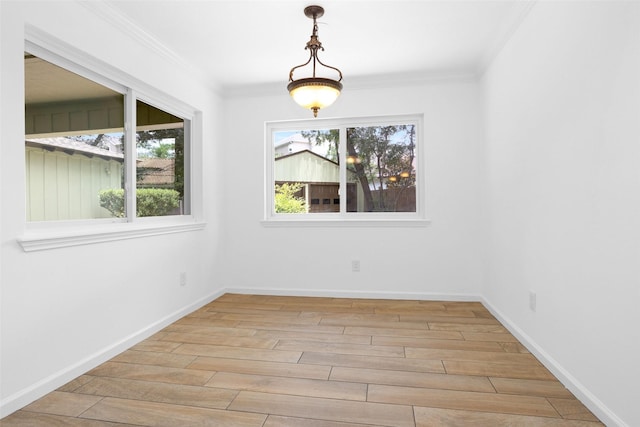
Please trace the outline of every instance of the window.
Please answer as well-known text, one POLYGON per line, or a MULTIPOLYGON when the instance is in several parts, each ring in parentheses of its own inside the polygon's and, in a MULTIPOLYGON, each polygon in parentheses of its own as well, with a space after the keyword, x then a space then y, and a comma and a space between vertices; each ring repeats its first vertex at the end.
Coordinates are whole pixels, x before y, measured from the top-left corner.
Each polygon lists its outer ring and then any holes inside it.
POLYGON ((25 233, 17 240, 26 252, 203 229, 206 225, 202 220, 202 166, 198 160, 201 147, 202 114, 186 104, 161 92, 148 84, 33 27, 26 26, 24 64, 25 76, 25 218, 26 222, 25 233))
POLYGON ((136 120, 137 124, 136 141, 136 200, 137 216, 158 216, 176 214, 189 214, 189 206, 185 201, 185 164, 184 160, 185 148, 185 124, 186 120, 168 113, 139 100, 136 100, 136 120))
POLYGON ((28 222, 109 219, 113 221, 132 221, 137 218, 190 214, 188 159, 191 119, 148 101, 138 92, 71 64, 72 71, 55 63, 64 61, 51 55, 49 61, 30 53, 25 53, 25 116, 26 218, 28 222), (130 132, 124 128, 126 122, 135 122, 135 129, 130 132))
POLYGON ((306 121, 271 122, 266 124, 266 185, 265 216, 266 222, 298 221, 306 222, 337 220, 341 222, 364 221, 423 220, 424 216, 421 176, 421 115, 347 119, 318 119, 306 121))

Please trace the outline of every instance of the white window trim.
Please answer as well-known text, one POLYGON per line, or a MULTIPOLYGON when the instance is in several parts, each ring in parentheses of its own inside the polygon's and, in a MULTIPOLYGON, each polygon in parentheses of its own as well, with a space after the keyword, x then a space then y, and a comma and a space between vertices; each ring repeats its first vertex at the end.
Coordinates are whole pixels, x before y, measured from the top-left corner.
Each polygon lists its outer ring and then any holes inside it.
MULTIPOLYGON (((401 115, 318 119, 265 122, 265 163, 264 216, 261 224, 266 227, 405 227, 423 227, 430 224, 430 220, 426 218, 425 205, 424 153, 425 149, 423 138, 424 131, 422 114, 401 115), (403 123, 416 124, 418 128, 416 134, 417 157, 418 168, 416 168, 416 212, 345 212, 345 198, 341 197, 341 212, 331 213, 296 214, 278 214, 274 212, 274 199, 273 195, 274 175, 274 155, 273 132, 295 130, 336 129, 340 130, 342 141, 346 136, 346 127, 353 127, 389 125, 396 125, 403 123)), ((346 168, 340 167, 340 188, 346 188, 346 168)), ((341 158, 345 158, 346 147, 342 143, 339 148, 341 158)))
POLYGON ((189 218, 179 218, 184 221, 179 221, 174 218, 161 222, 131 223, 121 222, 102 225, 91 224, 85 227, 67 228, 59 228, 53 231, 50 226, 45 230, 34 231, 30 230, 17 240, 25 252, 29 252, 108 242, 122 240, 201 230, 206 227, 206 223, 195 221, 189 218))
MULTIPOLYGON (((25 28, 25 51, 26 51, 125 95, 129 92, 125 99, 147 102, 172 114, 180 116, 189 121, 190 143, 185 145, 185 174, 190 174, 185 183, 189 190, 190 214, 169 216, 136 218, 134 215, 124 219, 116 218, 63 221, 29 222, 25 221, 25 232, 17 241, 25 252, 35 251, 168 234, 200 230, 205 228, 202 198, 202 164, 193 159, 201 151, 202 137, 202 114, 191 106, 164 93, 140 80, 73 47, 28 24, 25 28)), ((125 119, 125 127, 135 117, 130 114, 125 119)))

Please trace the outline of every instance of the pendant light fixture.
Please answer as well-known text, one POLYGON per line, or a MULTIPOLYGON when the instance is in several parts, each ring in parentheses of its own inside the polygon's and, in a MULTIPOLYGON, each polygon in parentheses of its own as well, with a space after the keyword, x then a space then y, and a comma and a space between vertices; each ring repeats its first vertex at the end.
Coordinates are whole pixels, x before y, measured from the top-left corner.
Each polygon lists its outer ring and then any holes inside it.
POLYGON ((291 69, 289 75, 289 83, 287 88, 294 101, 304 108, 312 109, 315 118, 319 110, 332 104, 340 94, 343 87, 341 83, 342 77, 341 71, 337 68, 322 63, 318 57, 318 51, 324 50, 321 43, 318 38, 318 34, 317 18, 323 17, 324 9, 320 6, 313 5, 305 8, 304 11, 305 15, 313 20, 313 29, 311 37, 304 48, 310 50, 310 55, 308 61, 291 69), (334 70, 338 73, 339 79, 335 80, 316 76, 316 71, 317 65, 334 70), (294 71, 312 63, 312 76, 295 80, 293 78, 294 71))

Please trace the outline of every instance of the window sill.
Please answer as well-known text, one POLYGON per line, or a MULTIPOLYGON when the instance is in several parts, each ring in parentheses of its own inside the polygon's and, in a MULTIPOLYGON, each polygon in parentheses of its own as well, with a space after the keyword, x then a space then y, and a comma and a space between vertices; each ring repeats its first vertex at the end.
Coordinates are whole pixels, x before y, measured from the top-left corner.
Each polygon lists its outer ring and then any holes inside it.
POLYGON ((261 221, 262 226, 275 228, 280 227, 328 227, 332 228, 337 227, 370 227, 377 228, 381 227, 402 228, 417 228, 426 227, 432 222, 428 219, 367 219, 359 218, 355 219, 335 218, 319 218, 315 219, 301 218, 273 218, 261 221))
POLYGON ((18 241, 25 252, 30 252, 84 245, 122 240, 201 230, 205 228, 206 222, 154 222, 143 224, 122 223, 118 224, 112 224, 88 228, 75 228, 59 229, 52 231, 39 229, 29 230, 18 241))

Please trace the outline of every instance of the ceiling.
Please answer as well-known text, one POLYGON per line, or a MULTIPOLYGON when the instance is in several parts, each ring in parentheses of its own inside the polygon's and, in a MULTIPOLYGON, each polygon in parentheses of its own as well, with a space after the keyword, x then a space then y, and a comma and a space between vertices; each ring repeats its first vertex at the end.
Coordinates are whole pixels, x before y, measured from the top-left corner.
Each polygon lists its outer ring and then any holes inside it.
POLYGON ((25 104, 30 105, 60 102, 67 102, 91 99, 111 98, 122 95, 106 87, 32 55, 25 54, 24 62, 25 72, 25 104))
POLYGON ((469 0, 419 1, 320 1, 316 3, 311 0, 268 1, 164 0, 110 0, 102 3, 100 13, 110 15, 110 20, 165 55, 193 69, 213 86, 228 92, 258 85, 286 85, 290 68, 308 60, 308 52, 304 49, 312 30, 312 22, 302 11, 308 4, 319 4, 325 8, 325 15, 319 19, 319 38, 326 50, 319 55, 323 62, 341 69, 346 84, 390 78, 429 78, 453 75, 476 75, 482 71, 508 39, 530 9, 533 0, 508 1, 469 0))
MULTIPOLYGON (((318 19, 318 34, 325 50, 318 55, 324 63, 337 67, 343 72, 345 88, 387 81, 411 81, 454 76, 470 76, 480 74, 518 26, 533 4, 533 0, 506 0, 380 1, 343 0, 317 2, 325 8, 325 15, 318 19)), ((253 90, 260 86, 281 89, 287 85, 290 68, 305 62, 309 58, 305 46, 312 32, 312 20, 304 16, 303 9, 314 0, 267 1, 171 0, 110 0, 99 2, 82 2, 85 6, 150 48, 191 71, 211 87, 225 93, 253 90)), ((114 96, 115 92, 38 58, 26 56, 26 104, 55 102, 114 96)), ((308 77, 308 67, 296 71, 295 78, 308 77)), ((325 76, 320 68, 318 76, 336 78, 336 74, 330 70, 325 76)))

